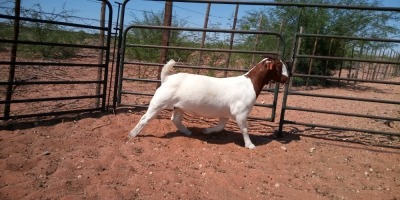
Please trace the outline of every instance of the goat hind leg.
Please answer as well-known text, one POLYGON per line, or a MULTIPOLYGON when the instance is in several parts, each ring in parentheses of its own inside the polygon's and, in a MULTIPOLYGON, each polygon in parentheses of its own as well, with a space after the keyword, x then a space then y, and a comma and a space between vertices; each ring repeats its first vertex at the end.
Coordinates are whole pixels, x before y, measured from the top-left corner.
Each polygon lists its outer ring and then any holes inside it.
POLYGON ((182 111, 176 108, 175 108, 173 112, 173 114, 171 118, 171 119, 180 132, 181 132, 189 136, 190 135, 193 133, 186 127, 182 124, 182 115, 183 115, 182 111))
POLYGON ((223 117, 219 118, 219 121, 217 125, 213 127, 203 129, 203 131, 201 131, 205 134, 208 134, 221 131, 223 130, 226 124, 229 120, 229 118, 221 118, 223 117))
POLYGON ((160 108, 156 108, 150 105, 149 108, 146 112, 141 118, 137 125, 136 125, 134 129, 133 128, 129 134, 129 138, 134 137, 136 137, 141 131, 145 126, 146 124, 157 116, 161 110, 160 108))

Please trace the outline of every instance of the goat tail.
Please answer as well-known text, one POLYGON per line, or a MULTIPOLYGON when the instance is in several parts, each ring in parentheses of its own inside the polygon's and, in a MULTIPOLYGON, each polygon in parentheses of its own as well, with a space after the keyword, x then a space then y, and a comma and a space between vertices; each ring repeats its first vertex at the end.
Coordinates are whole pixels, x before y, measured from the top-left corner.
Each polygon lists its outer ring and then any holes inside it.
POLYGON ((168 76, 169 71, 173 68, 176 63, 172 58, 170 61, 163 66, 161 73, 161 81, 162 83, 165 82, 168 76))

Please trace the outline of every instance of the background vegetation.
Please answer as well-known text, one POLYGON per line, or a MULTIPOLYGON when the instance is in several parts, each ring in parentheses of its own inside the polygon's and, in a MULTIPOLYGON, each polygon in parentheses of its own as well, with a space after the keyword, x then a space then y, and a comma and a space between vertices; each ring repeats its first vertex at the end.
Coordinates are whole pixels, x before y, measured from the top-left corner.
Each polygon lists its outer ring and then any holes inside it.
MULTIPOLYGON (((282 45, 286 47, 283 60, 290 60, 296 43, 294 37, 300 27, 303 27, 305 33, 346 36, 380 38, 390 38, 399 36, 399 28, 392 22, 400 20, 400 13, 390 12, 366 11, 353 10, 314 8, 280 7, 266 6, 249 11, 242 17, 238 21, 236 29, 241 30, 258 30, 280 32, 284 35, 284 44, 280 44, 276 37, 265 35, 241 34, 235 34, 232 48, 236 50, 277 51, 282 51, 282 45)), ((309 37, 303 39, 298 53, 308 55, 343 57, 371 57, 377 49, 385 48, 387 49, 394 48, 393 43, 375 42, 367 42, 355 40, 326 39, 309 37)), ((20 40, 76 44, 89 44, 99 39, 97 33, 89 33, 83 30, 72 30, 67 27, 47 23, 29 22, 23 22, 21 26, 20 40)), ((249 54, 232 54, 217 52, 198 52, 179 50, 169 50, 169 57, 194 65, 205 65, 215 67, 229 67, 244 66, 249 69, 261 56, 249 54)), ((47 58, 71 58, 77 53, 75 48, 66 47, 35 45, 21 45, 18 50, 25 56, 47 58)), ((300 59, 297 64, 296 73, 309 73, 317 75, 330 75, 341 66, 350 67, 352 65, 337 61, 300 59)), ((134 44, 161 45, 162 30, 140 29, 132 29, 127 35, 127 43, 134 44)), ((171 31, 169 45, 183 47, 200 47, 201 32, 171 31)), ((40 5, 35 5, 34 9, 24 10, 24 15, 36 19, 43 19, 53 21, 70 21, 69 16, 74 16, 74 11, 67 10, 57 13, 43 14, 40 5)), ((159 62, 159 49, 133 47, 127 49, 126 58, 151 62, 159 62)), ((295 0, 296 3, 306 3, 340 5, 381 6, 380 1, 376 0, 295 0)), ((207 33, 205 48, 229 49, 230 34, 207 33)), ((163 25, 164 12, 152 12, 146 11, 141 18, 135 17, 131 24, 148 25, 163 25)), ((12 22, 0 22, 0 38, 12 39, 12 22)), ((173 18, 172 26, 188 26, 186 21, 173 18)), ((8 48, 9 44, 0 43, 0 51, 8 48)), ((211 28, 218 28, 218 25, 211 25, 211 28)), ((276 0, 276 2, 286 2, 283 0, 276 0)))
MULTIPOLYGON (((299 27, 303 27, 304 33, 372 38, 391 38, 399 35, 399 28, 392 23, 400 18, 397 12, 387 12, 352 10, 316 8, 305 8, 301 10, 296 7, 275 7, 265 6, 260 9, 247 12, 242 18, 238 19, 237 30, 260 30, 280 32, 284 35, 286 51, 283 60, 291 59, 295 43, 295 35, 298 31, 299 27)), ((399 44, 380 42, 367 42, 356 40, 321 38, 303 38, 299 51, 300 54, 310 55, 340 57, 371 57, 375 50, 384 48, 389 49, 399 44)), ((233 49, 240 50, 275 51, 282 51, 282 45, 274 36, 263 35, 235 34, 233 49)), ((344 63, 339 61, 313 60, 310 68, 310 59, 299 59, 297 65, 297 73, 320 75, 331 75, 332 71, 336 70, 344 63)), ((128 41, 134 43, 160 45, 161 31, 147 30, 135 30, 129 33, 128 41)), ((200 33, 187 34, 174 31, 170 39, 170 46, 200 47, 200 33)), ((379 1, 359 0, 297 0, 291 2, 303 3, 368 6, 375 7, 381 5, 379 1)), ((142 59, 156 62, 158 58, 157 50, 135 48, 128 51, 129 59, 142 59)), ((203 63, 210 66, 226 67, 227 53, 204 53, 201 59, 203 63)), ((230 37, 208 33, 205 47, 212 48, 228 49, 230 37)), ((144 19, 135 19, 132 24, 162 25, 164 13, 144 13, 144 19)), ((254 55, 248 54, 232 54, 229 65, 234 66, 243 65, 249 67, 254 63, 254 55)), ((194 52, 170 51, 170 57, 182 59, 182 61, 196 63, 199 52, 194 52)), ((185 26, 185 21, 174 21, 173 26, 185 26)), ((276 0, 276 2, 286 2, 283 0, 276 0)), ((344 66, 350 67, 349 63, 344 66)))
MULTIPOLYGON (((21 21, 20 26, 19 40, 24 41, 67 44, 93 44, 98 38, 98 34, 94 34, 88 33, 83 30, 78 30, 65 26, 48 23, 37 22, 21 21)), ((74 57, 79 50, 78 48, 70 47, 29 44, 21 44, 18 48, 18 53, 24 57, 32 58, 53 59, 65 59, 74 57)), ((60 21, 69 22, 74 14, 74 10, 66 10, 63 8, 61 12, 57 13, 54 11, 50 13, 43 12, 40 4, 35 4, 34 8, 30 9, 21 8, 21 16, 28 17, 34 19, 53 21, 60 21)), ((13 35, 13 21, 13 20, 0 22, 0 38, 5 39, 12 39, 13 35)), ((0 50, 5 50, 10 47, 10 44, 4 43, 0 43, 0 50)), ((12 15, 14 14, 9 12, 8 15, 12 15)))

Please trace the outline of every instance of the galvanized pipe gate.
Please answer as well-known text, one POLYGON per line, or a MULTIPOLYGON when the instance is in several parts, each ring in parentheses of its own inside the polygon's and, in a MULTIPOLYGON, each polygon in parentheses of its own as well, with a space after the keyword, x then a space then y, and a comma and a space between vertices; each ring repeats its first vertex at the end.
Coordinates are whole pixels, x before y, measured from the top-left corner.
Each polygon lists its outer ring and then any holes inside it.
MULTIPOLYGON (((128 82, 159 82, 159 80, 153 79, 145 79, 138 77, 133 78, 125 75, 126 65, 135 65, 138 70, 142 66, 150 66, 161 67, 164 63, 153 63, 142 61, 126 61, 125 54, 127 48, 144 48, 186 50, 205 52, 241 53, 258 54, 271 54, 280 55, 283 60, 288 60, 295 65, 291 74, 291 78, 320 79, 324 81, 334 80, 358 83, 368 83, 392 85, 400 85, 399 81, 372 80, 348 77, 347 78, 314 74, 304 74, 296 72, 296 62, 300 59, 308 59, 328 61, 354 62, 363 63, 386 64, 391 65, 394 70, 400 66, 399 60, 390 60, 343 57, 319 56, 302 54, 298 52, 298 43, 301 38, 326 38, 338 40, 351 41, 385 42, 399 44, 400 40, 396 39, 359 37, 336 35, 312 34, 300 33, 300 25, 302 17, 302 10, 306 8, 337 9, 363 10, 389 12, 400 12, 400 8, 392 8, 357 6, 292 3, 264 2, 254 2, 232 1, 216 0, 218 1, 200 1, 203 3, 252 5, 267 6, 288 6, 298 8, 297 29, 297 33, 295 33, 295 44, 291 47, 286 47, 286 49, 291 49, 291 55, 285 54, 283 38, 282 34, 277 32, 255 31, 226 30, 218 29, 156 26, 134 25, 124 28, 124 13, 120 22, 122 31, 119 37, 120 52, 118 60, 119 72, 115 83, 114 106, 123 106, 146 107, 149 101, 149 98, 141 104, 132 104, 123 102, 124 96, 133 95, 146 96, 151 97, 154 93, 135 91, 136 88, 123 87, 128 82), (237 33, 246 34, 264 34, 273 35, 280 39, 280 51, 271 52, 242 51, 227 49, 215 49, 157 45, 135 44, 131 44, 127 43, 127 35, 131 29, 152 29, 203 32, 237 33)), ((284 91, 283 104, 281 109, 278 134, 281 135, 284 129, 284 125, 288 124, 351 131, 395 135, 400 135, 400 133, 366 129, 354 128, 348 125, 342 126, 329 125, 317 123, 308 123, 287 119, 285 115, 289 112, 294 112, 299 111, 340 116, 348 116, 356 118, 366 118, 378 120, 400 121, 400 118, 383 116, 377 116, 366 114, 361 114, 331 110, 314 109, 291 105, 288 100, 293 96, 299 96, 317 98, 322 98, 348 101, 350 103, 355 101, 362 102, 372 102, 382 104, 400 105, 400 101, 394 100, 362 98, 333 95, 320 94, 297 91, 286 85, 284 91)), ((279 89, 277 85, 273 91, 274 95, 274 99, 272 104, 263 104, 257 103, 256 106, 260 106, 272 108, 271 116, 267 118, 263 117, 256 117, 255 119, 274 121, 279 89)), ((243 72, 247 70, 196 66, 183 64, 177 66, 177 68, 201 70, 209 70, 238 71, 243 72)), ((199 3, 201 2, 196 0, 182 1, 177 0, 176 2, 184 2, 199 3)), ((125 0, 122 9, 123 14, 129 0, 125 0)), ((392 75, 399 76, 398 70, 392 75)))
MULTIPOLYGON (((184 27, 147 26, 133 25, 126 28, 123 33, 121 60, 119 64, 120 76, 119 82, 115 85, 119 87, 115 90, 118 92, 117 99, 118 106, 141 107, 147 107, 149 102, 141 105, 137 104, 122 103, 122 95, 130 95, 151 96, 155 93, 151 93, 135 92, 137 88, 123 87, 125 82, 153 82, 160 83, 160 80, 140 78, 134 78, 123 75, 124 67, 125 65, 130 64, 138 66, 155 66, 162 67, 164 64, 151 63, 143 61, 125 61, 125 54, 126 48, 133 47, 151 48, 164 49, 187 50, 207 52, 244 53, 277 55, 279 52, 251 51, 246 51, 222 49, 198 48, 171 46, 149 45, 132 44, 126 43, 126 39, 128 31, 134 28, 159 29, 168 30, 200 31, 232 33, 253 34, 269 34, 274 35, 281 40, 282 38, 280 34, 271 32, 261 31, 240 31, 217 29, 190 28, 184 27)), ((279 87, 277 83, 273 89, 267 89, 263 90, 273 92, 274 96, 272 104, 270 103, 256 103, 255 107, 263 107, 272 109, 271 115, 268 117, 257 117, 253 116, 248 118, 253 119, 257 119, 270 121, 274 121, 277 103, 279 87)), ((176 65, 175 68, 191 69, 196 70, 215 70, 227 72, 245 72, 248 70, 238 69, 214 67, 195 66, 185 65, 176 65)))
MULTIPOLYGON (((379 120, 385 123, 400 122, 400 117, 390 117, 383 115, 373 115, 365 113, 358 113, 354 112, 350 109, 345 112, 341 111, 337 111, 333 108, 316 109, 311 106, 311 109, 304 106, 289 105, 288 100, 293 96, 298 96, 307 97, 308 100, 322 99, 327 100, 343 100, 347 104, 351 104, 361 102, 376 103, 383 107, 387 105, 400 105, 399 99, 395 100, 385 99, 383 94, 380 98, 360 98, 356 96, 347 96, 331 94, 321 94, 316 92, 302 91, 296 90, 289 86, 285 87, 281 115, 279 125, 278 135, 282 135, 283 129, 285 124, 298 125, 314 128, 318 127, 327 129, 370 133, 374 134, 395 135, 400 136, 400 131, 396 131, 378 130, 370 128, 365 128, 361 125, 343 122, 342 125, 332 125, 326 122, 307 122, 295 120, 291 120, 286 117, 287 112, 296 112, 316 113, 320 115, 324 115, 343 116, 357 118, 362 118, 374 120, 379 120)), ((354 6, 308 5, 307 4, 299 6, 298 26, 291 60, 296 64, 299 59, 322 60, 326 62, 333 61, 339 61, 343 62, 347 61, 351 63, 357 62, 356 71, 356 77, 361 64, 383 64, 390 65, 394 70, 390 77, 396 77, 400 76, 399 70, 400 66, 399 58, 391 59, 385 59, 379 58, 371 59, 362 58, 359 54, 359 57, 337 57, 299 53, 299 44, 301 39, 307 38, 322 39, 327 38, 333 40, 337 40, 349 42, 352 41, 378 42, 391 43, 398 45, 400 44, 400 39, 379 38, 359 37, 336 35, 310 34, 302 33, 299 21, 301 20, 304 8, 310 7, 336 9, 342 9, 374 11, 395 12, 400 13, 400 8, 382 8, 376 7, 354 6)), ((291 80, 298 78, 307 79, 307 81, 311 79, 317 79, 321 81, 334 81, 353 82, 354 87, 359 83, 367 83, 391 85, 400 86, 400 81, 373 80, 354 77, 344 77, 328 76, 325 74, 314 74, 310 73, 306 74, 296 71, 294 65, 291 75, 291 80)), ((362 52, 363 47, 360 47, 360 52, 362 52)), ((351 65, 349 71, 354 67, 351 65)), ((383 78, 386 78, 386 72, 383 78)))
MULTIPOLYGON (((117 60, 119 68, 117 70, 117 74, 120 76, 116 80, 114 89, 116 98, 114 102, 116 106, 140 107, 145 108, 148 106, 149 101, 139 104, 133 104, 129 102, 123 102, 123 98, 129 95, 151 97, 154 93, 155 85, 152 86, 153 91, 149 93, 149 92, 138 91, 139 87, 132 85, 131 87, 127 86, 128 82, 145 83, 160 83, 156 76, 152 79, 137 77, 130 77, 126 75, 126 65, 129 65, 139 71, 141 66, 150 67, 148 66, 161 67, 165 64, 154 63, 143 61, 127 61, 125 57, 127 48, 140 48, 163 49, 183 51, 202 52, 216 52, 232 54, 274 55, 282 57, 284 54, 283 38, 281 33, 266 31, 257 31, 237 30, 223 29, 201 28, 178 27, 164 26, 136 25, 129 26, 125 28, 123 27, 124 21, 124 15, 122 14, 121 19, 121 32, 119 40, 120 48, 121 51, 117 60), (216 48, 192 47, 153 45, 128 43, 127 38, 128 32, 134 29, 143 29, 158 30, 179 31, 217 33, 244 34, 257 34, 274 36, 279 42, 277 49, 277 51, 261 51, 239 50, 216 48)), ((273 99, 271 103, 257 102, 254 107, 270 108, 271 111, 269 116, 250 116, 249 119, 260 120, 275 121, 277 102, 279 89, 279 85, 276 83, 272 89, 263 89, 264 92, 273 92, 273 99)), ((213 71, 223 71, 225 75, 229 72, 239 72, 243 73, 249 70, 230 68, 228 62, 225 68, 219 67, 210 67, 184 64, 176 65, 175 68, 182 69, 191 69, 194 71, 204 70, 213 71)), ((129 0, 126 0, 122 6, 122 13, 123 13, 129 0)), ((181 58, 170 58, 177 60, 181 58)), ((155 68, 152 69, 156 72, 155 68)))
MULTIPOLYGON (((34 117, 51 116, 64 114, 97 111, 106 111, 106 105, 107 83, 110 57, 110 43, 112 34, 111 30, 112 24, 112 5, 106 0, 99 0, 99 3, 104 2, 107 8, 108 16, 107 23, 104 27, 100 25, 96 26, 84 24, 51 20, 47 20, 25 17, 21 17, 19 8, 20 4, 16 6, 16 13, 14 16, 10 15, 0 14, 0 19, 12 20, 14 25, 14 39, 0 38, 0 43, 9 44, 13 45, 13 49, 10 61, 4 60, 0 61, 0 66, 2 68, 2 76, 0 80, 0 87, 5 88, 5 98, 0 98, 0 105, 4 108, 0 110, 3 111, 0 120, 34 117), (47 42, 28 40, 24 40, 18 37, 20 30, 19 24, 23 22, 38 23, 40 26, 51 25, 94 31, 104 31, 106 36, 105 45, 95 45, 71 43, 59 42, 47 42), (22 45, 41 46, 44 48, 52 47, 63 48, 73 48, 83 50, 100 50, 104 56, 100 63, 96 64, 92 62, 78 62, 50 60, 42 61, 24 61, 23 57, 17 53, 17 48, 22 45), (52 68, 70 69, 73 70, 94 68, 99 70, 103 75, 98 77, 87 74, 83 80, 76 80, 76 76, 68 80, 69 76, 64 78, 65 74, 58 75, 58 80, 49 80, 39 74, 30 74, 25 70, 28 68, 37 70, 48 75, 52 73, 52 68), (43 108, 50 105, 44 104, 47 102, 58 102, 62 103, 57 107, 63 107, 62 102, 79 101, 84 100, 95 101, 99 102, 97 106, 93 104, 85 108, 53 109, 44 110, 43 108), (85 85, 96 86, 99 91, 95 94, 87 94, 87 91, 79 91, 79 94, 70 94, 66 87, 74 87, 78 85, 85 85), (39 87, 58 88, 48 93, 34 94, 29 95, 30 92, 29 87, 39 87), (27 76, 34 80, 23 80, 15 76, 16 72, 17 74, 27 76), (23 94, 16 95, 16 87, 26 90, 23 94), (25 107, 24 111, 20 111, 18 107, 25 107), (62 93, 56 96, 51 93, 62 93), (6 70, 8 72, 3 74, 6 70)), ((43 30, 47 32, 52 30, 43 30)))

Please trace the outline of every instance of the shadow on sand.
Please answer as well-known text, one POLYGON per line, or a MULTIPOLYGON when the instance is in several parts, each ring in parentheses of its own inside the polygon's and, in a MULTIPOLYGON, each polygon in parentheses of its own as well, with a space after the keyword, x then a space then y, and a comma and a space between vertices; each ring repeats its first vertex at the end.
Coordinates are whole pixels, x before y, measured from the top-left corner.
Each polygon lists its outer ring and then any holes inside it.
MULTIPOLYGON (((192 135, 188 136, 178 131, 166 133, 165 135, 159 138, 169 139, 177 137, 187 137, 199 140, 208 143, 212 144, 221 145, 233 143, 239 146, 244 146, 244 142, 242 134, 240 132, 224 130, 216 133, 208 134, 203 134, 201 128, 193 127, 188 127, 188 129, 192 131, 192 135)), ((294 134, 288 133, 284 133, 284 137, 278 137, 272 133, 269 135, 256 135, 250 133, 250 138, 255 146, 261 146, 266 145, 273 141, 277 141, 283 144, 287 144, 291 142, 300 140, 300 136, 294 134)), ((158 137, 153 135, 139 135, 136 137, 158 137)))

